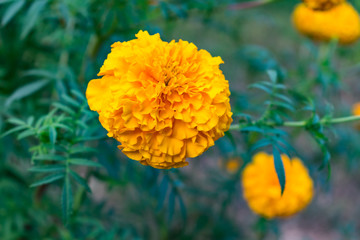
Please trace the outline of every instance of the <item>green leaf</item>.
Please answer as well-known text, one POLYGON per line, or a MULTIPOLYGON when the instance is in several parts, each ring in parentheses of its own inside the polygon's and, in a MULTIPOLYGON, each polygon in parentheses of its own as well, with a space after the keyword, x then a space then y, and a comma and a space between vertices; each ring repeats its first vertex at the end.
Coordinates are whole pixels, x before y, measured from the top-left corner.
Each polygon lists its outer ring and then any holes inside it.
POLYGON ((22 126, 18 126, 9 130, 1 135, 0 138, 2 138, 8 135, 13 133, 27 128, 28 127, 24 125, 22 126))
POLYGON ((69 151, 70 154, 88 153, 91 152, 97 152, 97 150, 93 148, 82 146, 75 146, 77 147, 72 147, 69 151))
POLYGON ((53 105, 54 107, 63 111, 71 115, 75 115, 76 114, 75 111, 65 105, 64 105, 60 103, 56 102, 57 103, 53 103, 53 105))
POLYGON ((3 27, 9 23, 12 18, 20 11, 23 6, 24 6, 25 2, 24 0, 18 0, 13 3, 8 7, 3 16, 2 19, 1 23, 3 27))
POLYGON ((66 158, 62 156, 56 155, 41 155, 33 157, 33 160, 48 161, 62 161, 66 160, 66 158))
POLYGON ((47 79, 55 79, 57 78, 55 74, 52 72, 46 70, 40 69, 30 69, 32 70, 28 70, 24 72, 23 71, 22 77, 32 76, 41 77, 47 79))
POLYGON ((0 4, 4 4, 9 2, 13 2, 15 0, 0 0, 0 4))
POLYGON ((35 187, 46 184, 56 181, 64 177, 66 175, 63 173, 54 173, 56 174, 49 175, 40 180, 35 182, 36 183, 31 184, 30 187, 35 187))
POLYGON ((64 101, 65 101, 71 105, 77 108, 81 107, 81 105, 76 101, 67 95, 65 94, 64 94, 60 97, 62 97, 64 101))
POLYGON ((75 165, 79 165, 95 167, 102 167, 102 165, 96 162, 85 159, 79 158, 70 158, 69 160, 68 158, 68 162, 75 165))
POLYGON ((75 172, 74 171, 70 169, 70 174, 77 183, 78 183, 85 188, 87 192, 91 193, 91 190, 87 183, 87 181, 75 172))
POLYGON ((273 150, 274 162, 275 168, 278 178, 281 188, 281 195, 283 194, 285 187, 286 181, 285 172, 282 160, 280 154, 278 150, 275 146, 273 146, 273 150))
POLYGON ((41 12, 45 6, 47 2, 47 0, 36 0, 38 1, 34 1, 32 5, 30 7, 25 17, 24 22, 23 29, 22 27, 21 38, 23 39, 28 35, 35 25, 38 18, 41 12))
POLYGON ((29 130, 26 130, 22 132, 17 136, 17 140, 20 140, 27 137, 35 135, 36 132, 32 129, 27 129, 29 130))
POLYGON ((57 128, 60 128, 66 130, 70 132, 74 132, 72 131, 74 130, 69 127, 61 123, 55 123, 51 125, 57 128))
POLYGON ((50 126, 49 129, 49 134, 50 142, 54 145, 55 145, 57 136, 56 128, 55 130, 54 126, 50 126))
POLYGON ((176 198, 174 197, 176 197, 176 193, 174 189, 173 188, 169 195, 168 210, 168 221, 171 222, 173 218, 173 215, 175 210, 175 206, 176 202, 175 203, 176 198))
POLYGON ((7 119, 8 122, 16 125, 26 125, 26 123, 22 120, 15 118, 14 118, 7 119))
POLYGON ((38 166, 32 167, 27 171, 34 172, 52 172, 61 171, 65 170, 65 165, 55 164, 54 165, 50 165, 38 166))
POLYGON ((32 94, 39 90, 48 84, 50 81, 46 79, 44 79, 28 84, 27 84, 17 89, 14 93, 9 96, 5 103, 5 104, 6 107, 10 106, 13 101, 18 100, 19 100, 32 94))
POLYGON ((277 81, 277 72, 274 70, 268 70, 267 73, 271 81, 271 82, 276 83, 277 81))
POLYGON ((72 91, 71 89, 71 93, 73 94, 80 99, 84 101, 86 101, 86 99, 84 95, 82 95, 84 94, 78 91, 73 89, 72 91))
POLYGON ((72 212, 73 196, 70 181, 69 177, 67 176, 65 179, 62 192, 62 198, 61 196, 62 202, 62 209, 64 222, 67 223, 72 212))

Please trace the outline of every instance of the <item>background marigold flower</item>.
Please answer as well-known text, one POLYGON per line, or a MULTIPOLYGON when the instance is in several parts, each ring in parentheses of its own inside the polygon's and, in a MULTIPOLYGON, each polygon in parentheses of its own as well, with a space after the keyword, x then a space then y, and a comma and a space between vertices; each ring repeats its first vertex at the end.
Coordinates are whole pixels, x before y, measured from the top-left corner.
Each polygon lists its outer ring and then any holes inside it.
POLYGON ((360 115, 360 102, 356 103, 355 103, 352 108, 352 111, 353 115, 358 116, 360 115))
POLYGON ((240 169, 241 163, 241 159, 239 158, 230 158, 226 163, 225 168, 228 173, 232 174, 236 172, 240 169))
POLYGON ((345 2, 345 0, 303 0, 303 1, 306 6, 315 10, 327 10, 341 3, 345 2))
POLYGON ((263 152, 259 152, 254 156, 252 162, 247 165, 244 170, 242 176, 242 182, 244 194, 244 197, 251 209, 258 214, 267 218, 282 217, 290 216, 302 210, 309 204, 312 199, 314 190, 313 187, 313 182, 306 168, 298 158, 294 158, 291 160, 285 155, 281 155, 285 170, 286 182, 284 191, 281 197, 281 188, 277 176, 274 164, 273 156, 263 152))
POLYGON ((108 132, 108 136, 116 139, 121 143, 119 147, 128 157, 145 165, 165 169, 175 167, 182 167, 187 165, 186 158, 197 157, 214 144, 214 141, 223 136, 228 129, 232 121, 232 115, 229 100, 230 91, 228 82, 218 66, 224 61, 219 57, 212 57, 206 50, 198 50, 194 44, 182 40, 167 42, 161 40, 159 34, 150 35, 145 31, 139 31, 136 39, 126 42, 117 42, 112 45, 112 49, 100 70, 99 74, 102 78, 90 81, 86 93, 90 109, 99 112, 99 119, 102 125, 108 132))
POLYGON ((295 9, 292 17, 295 28, 304 35, 319 41, 329 41, 334 38, 337 38, 341 44, 350 44, 356 41, 360 36, 360 20, 359 15, 355 9, 348 3, 344 2, 324 11, 315 10, 303 4, 299 4, 295 9))

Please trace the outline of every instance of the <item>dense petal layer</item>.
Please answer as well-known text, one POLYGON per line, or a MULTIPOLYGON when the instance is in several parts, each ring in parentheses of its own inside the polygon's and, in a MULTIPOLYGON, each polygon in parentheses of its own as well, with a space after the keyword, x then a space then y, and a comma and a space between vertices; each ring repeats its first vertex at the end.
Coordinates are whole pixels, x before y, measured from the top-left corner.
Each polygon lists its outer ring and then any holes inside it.
POLYGON ((100 114, 99 119, 104 128, 108 131, 108 136, 116 139, 122 144, 118 147, 130 158, 136 160, 145 165, 150 165, 157 168, 181 167, 187 165, 186 158, 198 156, 214 144, 214 141, 223 136, 228 129, 232 121, 232 115, 229 100, 229 85, 219 67, 222 62, 221 57, 212 57, 206 50, 198 50, 194 44, 182 40, 167 42, 161 40, 159 34, 150 35, 146 32, 141 31, 136 35, 137 39, 122 43, 118 42, 112 45, 112 49, 99 72, 100 79, 96 79, 89 82, 86 94, 90 108, 100 114))

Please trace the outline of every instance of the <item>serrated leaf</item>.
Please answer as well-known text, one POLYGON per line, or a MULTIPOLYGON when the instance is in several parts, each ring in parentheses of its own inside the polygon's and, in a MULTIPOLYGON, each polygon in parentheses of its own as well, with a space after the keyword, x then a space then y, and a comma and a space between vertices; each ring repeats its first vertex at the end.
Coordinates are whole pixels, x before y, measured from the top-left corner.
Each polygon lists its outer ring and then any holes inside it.
POLYGON ((34 172, 49 172, 64 171, 65 169, 65 165, 55 164, 57 165, 53 164, 55 165, 50 165, 38 166, 32 167, 27 171, 34 172))
POLYGON ((2 19, 1 23, 3 27, 7 25, 11 20, 21 9, 24 6, 25 2, 24 0, 18 0, 13 3, 8 7, 3 16, 2 19))
POLYGON ((49 175, 38 181, 37 181, 30 185, 30 187, 35 187, 46 184, 51 183, 60 179, 64 177, 66 175, 63 173, 54 173, 56 174, 49 175))
POLYGON ((33 157, 33 160, 46 161, 62 161, 66 160, 66 158, 62 156, 56 155, 41 155, 33 157))
POLYGON ((80 184, 80 185, 84 187, 87 192, 91 193, 91 190, 87 183, 87 181, 75 172, 74 171, 70 169, 70 174, 76 182, 80 184))
POLYGON ((38 18, 42 10, 45 6, 47 2, 47 0, 36 0, 38 1, 34 1, 27 12, 27 13, 24 19, 24 23, 21 34, 21 38, 23 39, 28 35, 35 25, 38 18))
POLYGON ((81 158, 72 158, 68 159, 68 162, 75 165, 79 165, 95 167, 102 167, 102 165, 96 162, 81 158))
POLYGON ((5 103, 6 108, 7 107, 10 106, 13 101, 18 100, 19 100, 32 94, 36 92, 48 84, 50 81, 46 79, 44 79, 42 80, 36 81, 29 84, 27 84, 19 88, 12 94, 8 97, 5 103))
POLYGON ((62 199, 62 209, 64 222, 67 223, 72 212, 73 197, 72 192, 70 181, 69 177, 67 176, 65 179, 63 187, 61 199, 62 199))
POLYGON ((274 162, 275 169, 277 174, 281 189, 281 195, 283 194, 285 187, 286 182, 285 171, 282 160, 280 154, 278 150, 275 146, 273 146, 273 150, 274 162))

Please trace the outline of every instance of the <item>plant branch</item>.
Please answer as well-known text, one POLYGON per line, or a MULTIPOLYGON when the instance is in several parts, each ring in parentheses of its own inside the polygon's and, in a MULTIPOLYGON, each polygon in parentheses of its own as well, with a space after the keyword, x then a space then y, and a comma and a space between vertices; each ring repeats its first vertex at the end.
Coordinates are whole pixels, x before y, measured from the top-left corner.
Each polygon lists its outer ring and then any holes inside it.
MULTIPOLYGON (((240 130, 245 127, 255 125, 262 124, 266 126, 274 127, 275 126, 296 127, 304 127, 308 125, 310 123, 307 121, 286 121, 282 123, 276 123, 272 121, 262 122, 255 121, 245 124, 234 124, 230 126, 229 130, 240 130)), ((320 120, 320 123, 325 125, 343 123, 356 121, 360 121, 360 116, 346 116, 348 117, 331 118, 333 119, 324 118, 320 120)))

